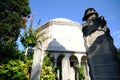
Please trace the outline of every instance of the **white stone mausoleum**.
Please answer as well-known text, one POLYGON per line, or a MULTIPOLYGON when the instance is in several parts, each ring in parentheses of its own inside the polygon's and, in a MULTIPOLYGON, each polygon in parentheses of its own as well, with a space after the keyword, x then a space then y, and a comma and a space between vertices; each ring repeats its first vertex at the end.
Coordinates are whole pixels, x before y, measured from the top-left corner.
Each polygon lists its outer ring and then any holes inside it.
POLYGON ((60 67, 61 68, 57 70, 57 74, 58 80, 79 80, 79 77, 81 76, 78 76, 79 72, 78 74, 77 66, 80 65, 84 66, 84 72, 85 80, 90 80, 89 77, 89 69, 87 65, 86 49, 84 45, 84 42, 82 30, 82 25, 77 22, 64 18, 55 18, 57 19, 53 19, 49 21, 40 27, 42 31, 46 33, 45 36, 49 38, 43 43, 44 45, 44 49, 48 51, 49 53, 54 55, 54 66, 60 67))

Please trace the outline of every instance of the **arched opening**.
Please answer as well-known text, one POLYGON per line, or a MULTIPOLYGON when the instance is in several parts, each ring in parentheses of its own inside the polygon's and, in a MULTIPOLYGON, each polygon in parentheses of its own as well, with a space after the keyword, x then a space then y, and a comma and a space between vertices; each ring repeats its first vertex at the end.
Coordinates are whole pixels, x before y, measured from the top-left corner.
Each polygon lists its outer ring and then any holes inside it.
POLYGON ((83 55, 81 58, 81 64, 82 66, 86 66, 87 64, 87 56, 83 55))
POLYGON ((71 55, 70 58, 70 66, 73 67, 77 67, 78 63, 78 60, 76 56, 75 55, 71 55))
POLYGON ((62 60, 64 57, 64 55, 62 54, 60 54, 57 59, 57 76, 58 80, 62 80, 62 60))
POLYGON ((84 54, 81 58, 81 60, 87 60, 87 56, 85 55, 84 54))
POLYGON ((62 62, 62 60, 64 56, 63 54, 62 54, 58 56, 57 61, 57 66, 61 66, 62 62))
POLYGON ((86 79, 89 75, 89 70, 87 62, 87 57, 88 56, 84 55, 81 57, 81 64, 83 67, 85 77, 86 79))
MULTIPOLYGON (((69 59, 70 59, 70 65, 72 70, 71 70, 70 74, 73 74, 70 76, 74 76, 74 80, 79 80, 79 76, 78 67, 79 63, 77 57, 75 55, 71 55, 69 59)), ((72 79, 73 79, 73 78, 72 77, 72 79)))

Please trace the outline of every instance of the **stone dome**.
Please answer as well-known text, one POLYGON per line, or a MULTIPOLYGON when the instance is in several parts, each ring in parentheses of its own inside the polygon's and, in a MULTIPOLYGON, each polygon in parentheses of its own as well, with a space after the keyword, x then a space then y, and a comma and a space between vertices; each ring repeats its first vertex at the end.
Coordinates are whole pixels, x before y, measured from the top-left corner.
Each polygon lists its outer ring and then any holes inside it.
POLYGON ((55 18, 49 21, 58 21, 69 22, 74 22, 72 20, 65 18, 55 18))
POLYGON ((50 22, 59 22, 68 23, 79 24, 79 23, 66 18, 56 18, 49 21, 50 22))

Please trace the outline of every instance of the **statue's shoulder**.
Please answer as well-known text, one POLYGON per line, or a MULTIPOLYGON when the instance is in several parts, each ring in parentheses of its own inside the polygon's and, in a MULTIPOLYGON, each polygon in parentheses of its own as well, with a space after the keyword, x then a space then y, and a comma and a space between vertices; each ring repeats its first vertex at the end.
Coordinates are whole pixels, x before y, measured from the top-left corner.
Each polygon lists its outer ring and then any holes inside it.
POLYGON ((97 18, 96 21, 100 23, 98 24, 104 25, 108 24, 107 23, 104 17, 105 16, 101 16, 97 18))

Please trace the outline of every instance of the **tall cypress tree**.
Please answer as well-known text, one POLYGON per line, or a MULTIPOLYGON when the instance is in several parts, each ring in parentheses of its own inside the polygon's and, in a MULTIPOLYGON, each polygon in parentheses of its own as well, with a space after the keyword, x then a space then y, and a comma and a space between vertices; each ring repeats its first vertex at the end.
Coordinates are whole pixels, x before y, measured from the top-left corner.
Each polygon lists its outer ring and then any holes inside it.
POLYGON ((0 0, 0 63, 3 62, 5 62, 12 58, 12 59, 17 58, 16 51, 17 51, 16 46, 16 41, 20 33, 20 29, 23 28, 26 23, 26 19, 25 21, 24 17, 28 17, 31 12, 30 9, 29 4, 29 0, 0 0))
POLYGON ((16 41, 18 37, 20 32, 20 28, 24 27, 23 26, 24 23, 25 25, 25 19, 24 21, 23 17, 27 17, 30 13, 31 12, 29 6, 29 0, 0 0, 0 43, 1 41, 4 42, 2 41, 7 42, 12 41, 12 42, 16 41))

